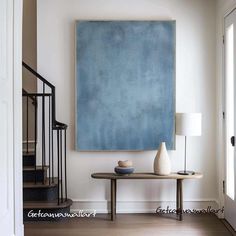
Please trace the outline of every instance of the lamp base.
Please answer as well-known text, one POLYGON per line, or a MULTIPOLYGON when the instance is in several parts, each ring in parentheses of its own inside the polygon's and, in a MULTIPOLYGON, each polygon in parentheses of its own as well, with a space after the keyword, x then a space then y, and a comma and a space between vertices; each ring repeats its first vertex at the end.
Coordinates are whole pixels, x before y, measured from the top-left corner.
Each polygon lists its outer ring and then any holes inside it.
POLYGON ((183 171, 185 170, 177 172, 177 174, 182 175, 193 175, 196 173, 193 171, 183 171))

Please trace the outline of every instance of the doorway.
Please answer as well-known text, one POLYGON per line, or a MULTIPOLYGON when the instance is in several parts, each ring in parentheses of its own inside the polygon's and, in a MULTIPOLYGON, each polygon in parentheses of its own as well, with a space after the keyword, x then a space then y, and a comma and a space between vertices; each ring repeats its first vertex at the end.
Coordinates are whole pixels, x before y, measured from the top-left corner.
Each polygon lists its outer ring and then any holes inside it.
POLYGON ((235 149, 235 142, 236 118, 236 84, 235 80, 236 66, 235 54, 236 46, 236 10, 235 10, 225 17, 224 26, 225 31, 224 33, 225 37, 224 52, 224 70, 225 84, 224 88, 225 100, 225 138, 224 142, 225 150, 225 187, 226 185, 225 194, 225 218, 236 231, 236 194, 235 196, 236 188, 236 172, 235 149))

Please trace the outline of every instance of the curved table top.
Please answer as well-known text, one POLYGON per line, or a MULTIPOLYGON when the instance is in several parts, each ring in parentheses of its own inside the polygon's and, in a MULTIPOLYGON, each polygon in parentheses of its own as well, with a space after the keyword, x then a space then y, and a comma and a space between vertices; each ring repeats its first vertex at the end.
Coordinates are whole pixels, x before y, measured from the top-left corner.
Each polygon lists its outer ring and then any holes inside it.
POLYGON ((115 173, 109 172, 111 173, 95 173, 91 174, 92 179, 93 178, 100 179, 199 179, 203 177, 203 174, 197 172, 196 171, 194 175, 180 175, 176 173, 172 173, 169 175, 164 176, 153 174, 155 173, 149 172, 142 172, 129 174, 125 175, 120 175, 115 173))

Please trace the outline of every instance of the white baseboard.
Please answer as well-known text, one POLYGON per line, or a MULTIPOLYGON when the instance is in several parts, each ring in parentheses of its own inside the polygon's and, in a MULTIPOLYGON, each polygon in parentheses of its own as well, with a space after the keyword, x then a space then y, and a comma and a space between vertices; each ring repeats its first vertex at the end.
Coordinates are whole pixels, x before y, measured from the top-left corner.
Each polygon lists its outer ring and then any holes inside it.
MULTIPOLYGON (((176 205, 176 201, 117 201, 117 213, 155 213, 157 208, 160 207, 165 210, 168 205, 170 209, 175 209, 176 205)), ((71 207, 71 212, 79 212, 79 210, 96 210, 96 213, 108 213, 110 210, 110 201, 103 200, 99 201, 79 200, 73 200, 73 203, 71 207)), ((208 206, 211 206, 212 209, 218 209, 218 205, 214 199, 210 200, 205 200, 184 201, 184 209, 207 209, 208 206)))
MULTIPOLYGON (((216 214, 219 219, 224 219, 224 212, 220 211, 220 212, 216 214)), ((223 207, 217 199, 216 202, 218 208, 222 208, 223 207)))
POLYGON ((18 231, 14 232, 16 233, 12 235, 15 236, 24 236, 24 227, 23 223, 20 227, 19 225, 18 231))

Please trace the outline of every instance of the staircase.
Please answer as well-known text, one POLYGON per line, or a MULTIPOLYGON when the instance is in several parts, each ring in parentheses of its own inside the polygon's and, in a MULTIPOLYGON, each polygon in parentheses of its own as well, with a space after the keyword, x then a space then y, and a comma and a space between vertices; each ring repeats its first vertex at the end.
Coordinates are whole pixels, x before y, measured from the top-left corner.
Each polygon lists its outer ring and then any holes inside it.
POLYGON ((65 219, 60 213, 69 213, 72 202, 71 200, 67 198, 67 184, 66 151, 66 135, 67 125, 57 121, 56 118, 55 93, 55 87, 49 82, 34 70, 30 66, 23 62, 22 64, 24 73, 30 73, 31 77, 37 81, 37 93, 23 90, 23 148, 23 195, 24 221, 53 221, 65 219))

